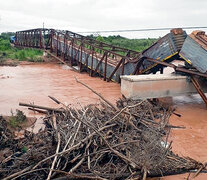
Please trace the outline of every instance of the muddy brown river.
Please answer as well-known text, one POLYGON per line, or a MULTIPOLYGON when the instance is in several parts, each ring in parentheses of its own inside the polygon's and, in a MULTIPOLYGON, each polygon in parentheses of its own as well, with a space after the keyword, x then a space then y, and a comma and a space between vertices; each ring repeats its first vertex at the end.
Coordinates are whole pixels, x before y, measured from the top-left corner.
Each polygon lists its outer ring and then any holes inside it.
MULTIPOLYGON (((19 107, 19 102, 30 103, 52 107, 59 107, 53 101, 48 98, 48 95, 52 96, 58 99, 66 105, 76 106, 76 107, 92 103, 98 103, 100 98, 83 86, 77 83, 74 77, 76 77, 80 80, 85 83, 104 96, 108 100, 115 104, 116 100, 121 97, 120 89, 120 85, 112 82, 108 83, 96 77, 91 77, 87 74, 82 73, 82 74, 69 69, 68 67, 56 64, 41 64, 23 65, 15 67, 7 67, 9 66, 0 67, 0 114, 5 115, 11 115, 11 110, 19 109, 24 111, 27 115, 40 117, 36 114, 35 114, 24 107, 19 107)), ((203 163, 207 161, 207 110, 201 98, 198 95, 188 96, 177 97, 170 99, 170 103, 177 107, 176 112, 183 116, 179 117, 172 115, 170 119, 171 124, 178 126, 185 126, 185 129, 176 129, 172 130, 170 139, 173 143, 172 147, 173 151, 181 156, 188 156, 197 160, 203 163)), ((160 179, 170 180, 175 179, 185 179, 189 174, 184 174, 182 175, 165 177, 160 179)), ((207 174, 201 174, 195 179, 202 180, 207 179, 207 174)), ((41 126, 41 120, 39 119, 36 125, 37 127, 41 126)))
POLYGON ((71 104, 76 106, 99 102, 99 98, 89 90, 82 85, 77 83, 74 77, 76 77, 83 82, 87 84, 100 93, 110 101, 115 103, 118 98, 121 97, 120 89, 120 85, 112 82, 108 83, 97 78, 91 77, 86 73, 81 74, 68 69, 68 67, 55 64, 33 64, 31 65, 22 65, 15 67, 9 67, 5 66, 0 68, 0 113, 9 114, 12 106, 15 110, 16 108, 25 110, 27 109, 18 106, 19 102, 24 102, 47 106, 58 107, 55 103, 48 98, 48 95, 52 96, 58 99, 62 102, 66 104, 71 104))

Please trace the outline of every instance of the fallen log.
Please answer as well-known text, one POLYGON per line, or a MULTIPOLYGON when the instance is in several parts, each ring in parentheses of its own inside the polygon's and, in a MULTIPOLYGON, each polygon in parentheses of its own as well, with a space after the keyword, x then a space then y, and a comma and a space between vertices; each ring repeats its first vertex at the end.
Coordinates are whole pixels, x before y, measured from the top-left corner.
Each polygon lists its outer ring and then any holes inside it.
POLYGON ((33 108, 28 108, 29 110, 39 112, 37 113, 47 114, 47 111, 45 111, 33 108))
POLYGON ((48 107, 36 105, 32 104, 22 103, 20 101, 19 106, 24 106, 33 108, 42 109, 49 111, 59 112, 63 112, 66 110, 62 109, 59 109, 48 107))

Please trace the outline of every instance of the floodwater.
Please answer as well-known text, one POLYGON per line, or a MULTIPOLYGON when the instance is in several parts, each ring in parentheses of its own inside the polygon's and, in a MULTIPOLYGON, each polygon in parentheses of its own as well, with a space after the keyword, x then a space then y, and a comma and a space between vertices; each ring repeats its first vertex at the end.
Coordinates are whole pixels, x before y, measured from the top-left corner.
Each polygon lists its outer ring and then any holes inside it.
POLYGON ((38 117, 37 121, 34 128, 32 129, 36 134, 42 125, 42 120, 39 114, 28 110, 27 107, 20 107, 18 102, 29 103, 37 105, 59 108, 59 106, 55 102, 48 98, 48 94, 49 95, 54 97, 66 105, 79 107, 89 104, 94 103, 98 103, 100 98, 88 89, 82 85, 76 82, 75 77, 82 82, 85 83, 91 87, 96 91, 102 94, 105 98, 111 102, 115 103, 117 99, 121 97, 120 88, 120 84, 111 82, 107 83, 99 78, 91 77, 88 74, 84 73, 81 74, 70 69, 68 66, 48 63, 48 64, 39 63, 39 64, 26 65, 22 65, 15 67, 3 66, 5 67, 0 67, 0 114, 5 115, 11 115, 11 110, 15 112, 16 108, 17 109, 24 111, 26 115, 33 117, 33 116, 38 117))
MULTIPOLYGON (((170 118, 170 124, 177 126, 184 126, 186 129, 175 129, 171 130, 171 134, 169 140, 174 142, 172 144, 172 149, 174 153, 176 153, 181 156, 190 157, 202 163, 207 162, 207 109, 199 95, 193 95, 191 96, 174 97, 172 100, 173 103, 176 107, 176 112, 182 116, 180 117, 173 115, 170 118)), ((181 174, 183 175, 172 176, 161 178, 164 180, 182 180, 187 178, 189 174, 181 174)), ((195 180, 207 180, 207 174, 200 174, 195 180)))
POLYGON ((9 67, 5 66, 0 68, 0 114, 9 114, 11 107, 16 110, 16 108, 26 110, 26 109, 18 106, 19 102, 29 103, 33 103, 39 105, 57 107, 57 105, 53 101, 48 98, 48 95, 52 96, 59 100, 66 105, 71 104, 80 105, 78 104, 84 105, 92 103, 96 103, 99 101, 99 97, 82 85, 76 82, 75 77, 79 80, 93 88, 96 91, 100 93, 110 101, 114 103, 121 96, 120 89, 120 85, 112 82, 108 83, 98 78, 91 77, 85 73, 81 74, 69 69, 65 66, 60 65, 56 64, 43 64, 38 64, 26 65, 22 65, 15 67, 9 67))
MULTIPOLYGON (((47 97, 49 95, 55 97, 63 103, 69 105, 79 107, 87 104, 99 102, 99 97, 82 85, 76 82, 75 77, 88 85, 96 91, 104 96, 108 100, 115 104, 116 100, 121 97, 120 89, 120 85, 112 82, 108 83, 99 78, 91 77, 85 73, 79 73, 69 69, 65 66, 54 64, 42 64, 22 65, 15 67, 0 67, 0 114, 5 115, 10 115, 11 110, 19 109, 24 111, 27 115, 40 117, 32 111, 28 111, 26 107, 20 107, 18 102, 31 103, 38 105, 53 107, 60 107, 47 97)), ((177 107, 175 112, 181 114, 181 117, 179 117, 172 115, 170 119, 171 124, 178 126, 185 126, 185 129, 172 129, 170 138, 173 142, 172 148, 174 152, 182 156, 188 156, 197 160, 203 163, 207 161, 207 110, 201 98, 197 95, 187 96, 177 97, 170 99, 169 103, 173 103, 177 107)), ((177 179, 179 180, 187 178, 188 174, 165 177, 160 179, 168 180, 177 179)), ((207 179, 207 175, 201 174, 195 179, 207 179)), ((42 121, 39 119, 36 125, 37 127, 41 126, 42 121)))

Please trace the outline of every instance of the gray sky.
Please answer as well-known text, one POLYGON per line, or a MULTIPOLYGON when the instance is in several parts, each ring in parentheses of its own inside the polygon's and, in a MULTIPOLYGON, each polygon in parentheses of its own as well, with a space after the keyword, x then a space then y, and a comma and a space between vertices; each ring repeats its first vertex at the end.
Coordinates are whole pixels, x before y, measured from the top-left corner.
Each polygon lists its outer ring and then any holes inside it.
MULTIPOLYGON (((11 31, 15 31, 42 27, 44 21, 46 29, 47 28, 65 29, 76 32, 84 31, 105 30, 130 29, 150 28, 169 27, 192 26, 207 26, 206 22, 207 12, 206 8, 207 6, 207 0, 0 0, 0 32, 11 31)), ((119 33, 113 33, 132 38, 155 37, 165 35, 168 31, 155 32, 141 32, 119 33)), ((109 34, 100 34, 104 36, 109 34)), ((193 31, 191 30, 187 32, 193 31)))

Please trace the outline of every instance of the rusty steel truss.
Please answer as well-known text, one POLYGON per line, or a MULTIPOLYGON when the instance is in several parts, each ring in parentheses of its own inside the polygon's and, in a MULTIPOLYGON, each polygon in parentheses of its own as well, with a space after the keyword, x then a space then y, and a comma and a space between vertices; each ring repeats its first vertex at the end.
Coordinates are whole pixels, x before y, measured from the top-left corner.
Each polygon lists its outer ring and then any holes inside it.
MULTIPOLYGON (((92 76, 98 74, 103 77, 105 81, 110 81, 111 79, 115 81, 119 81, 120 75, 124 75, 125 66, 128 62, 132 62, 134 64, 136 59, 140 57, 140 53, 135 51, 120 47, 114 46, 85 37, 79 34, 74 33, 69 31, 63 31, 51 29, 31 29, 33 30, 22 31, 16 32, 16 40, 15 45, 18 47, 27 47, 44 49, 48 52, 52 53, 60 60, 66 63, 71 66, 78 66, 80 71, 86 70, 92 76)), ((129 74, 129 70, 127 73, 129 74)))

